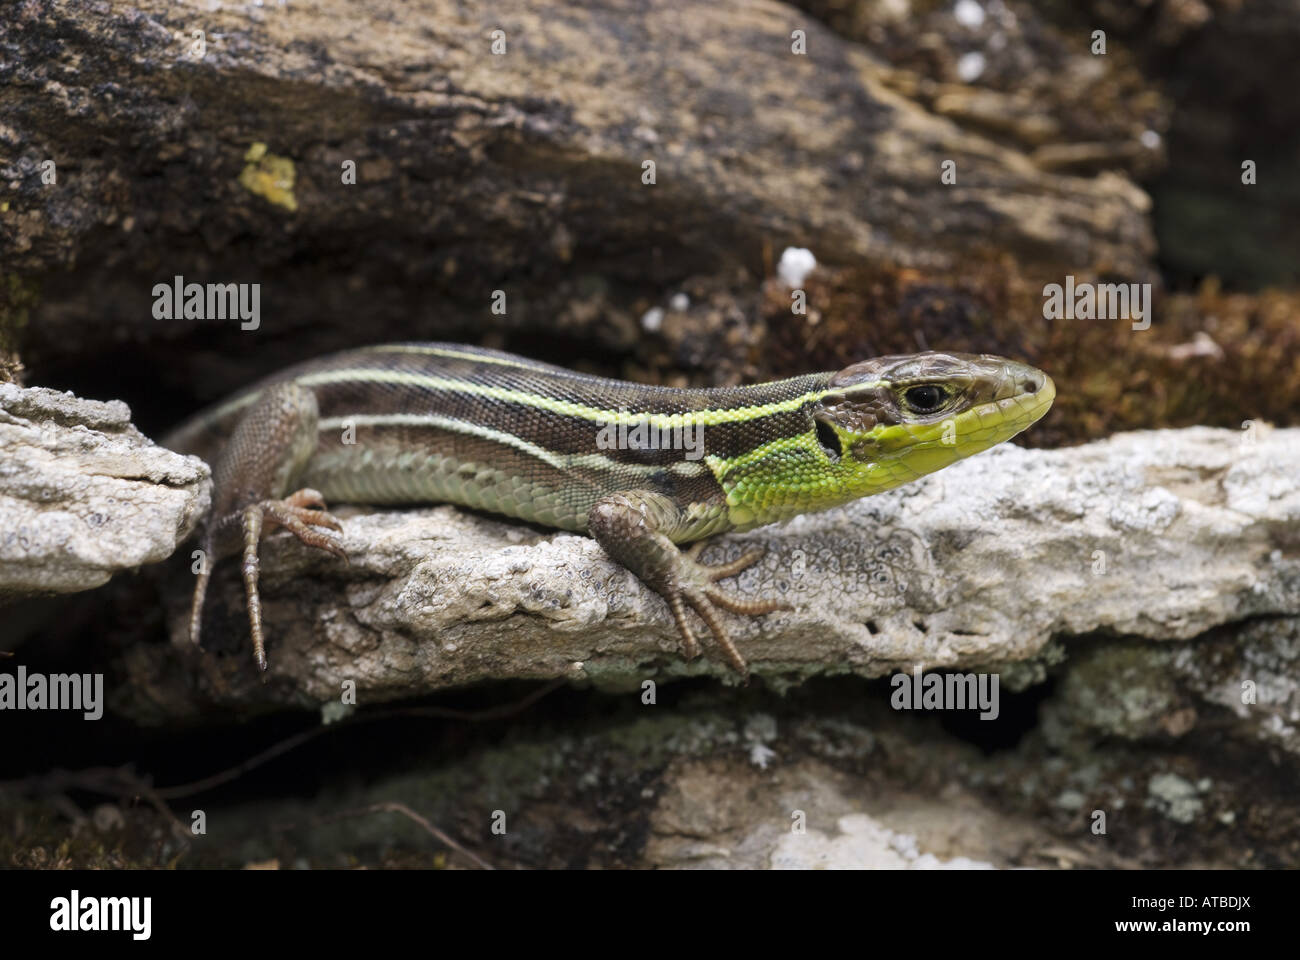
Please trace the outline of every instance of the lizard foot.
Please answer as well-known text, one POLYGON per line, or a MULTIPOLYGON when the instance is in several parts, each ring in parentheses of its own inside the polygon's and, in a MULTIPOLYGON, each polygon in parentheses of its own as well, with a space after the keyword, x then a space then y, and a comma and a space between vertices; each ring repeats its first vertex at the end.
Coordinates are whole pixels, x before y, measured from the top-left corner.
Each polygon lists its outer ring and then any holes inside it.
POLYGON ((242 572, 246 590, 247 603, 255 660, 261 672, 268 668, 265 650, 259 583, 260 562, 259 549, 264 530, 282 526, 306 545, 325 550, 346 561, 346 554, 336 537, 321 530, 342 531, 339 521, 323 509, 324 501, 320 493, 311 489, 301 489, 280 500, 266 500, 245 507, 242 513, 244 544, 242 572))
POLYGON ((683 523, 682 507, 664 495, 643 491, 627 491, 608 495, 595 503, 588 515, 588 529, 605 551, 666 600, 681 637, 684 657, 692 660, 702 652, 686 609, 691 609, 699 616, 733 668, 745 678, 749 677, 746 661, 730 638, 718 609, 744 615, 759 615, 792 607, 780 600, 747 601, 732 597, 715 583, 746 570, 764 556, 764 550, 753 550, 730 562, 711 566, 698 561, 704 542, 697 543, 684 552, 667 535, 683 523))
POLYGON ((701 542, 694 545, 682 556, 675 591, 671 587, 663 592, 683 640, 684 655, 690 660, 699 655, 700 648, 684 610, 688 605, 705 624, 735 670, 748 679, 747 663, 732 640, 716 608, 721 608, 740 615, 754 616, 794 608, 789 604, 779 600, 747 601, 736 598, 713 584, 717 581, 735 576, 757 563, 765 554, 764 549, 755 549, 728 563, 715 565, 705 564, 697 560, 705 544, 701 542))
POLYGON ((325 505, 322 495, 316 490, 303 488, 280 500, 267 500, 255 505, 262 510, 268 531, 277 526, 284 527, 304 544, 325 550, 347 562, 348 558, 337 538, 313 528, 323 528, 340 533, 342 529, 340 522, 325 510, 325 505))

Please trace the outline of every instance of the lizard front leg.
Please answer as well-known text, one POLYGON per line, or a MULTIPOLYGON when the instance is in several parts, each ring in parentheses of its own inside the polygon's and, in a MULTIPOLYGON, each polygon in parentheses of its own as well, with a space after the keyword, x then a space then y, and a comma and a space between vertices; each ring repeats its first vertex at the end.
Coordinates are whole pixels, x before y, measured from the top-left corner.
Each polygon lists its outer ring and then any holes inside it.
POLYGON ((319 413, 314 393, 291 382, 269 387, 246 411, 214 466, 214 505, 201 542, 206 557, 196 580, 190 618, 191 641, 199 643, 204 602, 213 564, 219 559, 242 552, 242 569, 255 660, 262 671, 267 669, 259 587, 259 545, 264 534, 282 526, 302 542, 347 559, 335 536, 324 531, 341 531, 340 523, 326 511, 321 493, 307 488, 285 495, 316 448, 319 413))
POLYGON ((764 550, 753 550, 730 563, 711 567, 696 560, 702 543, 684 555, 670 537, 685 521, 682 509, 667 496, 648 491, 626 491, 604 496, 588 512, 588 530, 606 552, 666 600, 682 639, 684 655, 691 660, 701 653, 685 609, 689 607, 697 613, 734 668, 744 676, 748 675, 747 663, 730 638, 716 608, 722 608, 743 615, 759 615, 792 607, 781 601, 744 601, 733 597, 715 585, 715 581, 739 574, 763 557, 764 550))

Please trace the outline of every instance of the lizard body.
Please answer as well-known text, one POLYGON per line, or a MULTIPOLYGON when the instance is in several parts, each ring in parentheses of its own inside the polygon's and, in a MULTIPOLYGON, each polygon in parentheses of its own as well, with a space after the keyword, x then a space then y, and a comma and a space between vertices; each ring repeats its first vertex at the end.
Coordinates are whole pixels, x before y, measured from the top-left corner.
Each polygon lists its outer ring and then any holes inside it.
POLYGON ((1045 415, 1056 393, 1051 379, 1033 367, 996 357, 931 352, 866 360, 841 370, 746 386, 694 390, 646 386, 581 374, 496 351, 450 344, 408 343, 367 347, 309 361, 261 381, 184 424, 163 442, 213 463, 214 504, 201 536, 208 561, 196 582, 190 632, 197 643, 212 561, 241 552, 256 661, 266 669, 258 580, 258 548, 264 530, 284 527, 307 544, 344 556, 324 502, 395 504, 448 502, 550 527, 593 535, 603 549, 667 601, 689 657, 699 652, 687 608, 694 610, 737 670, 746 671, 743 658, 728 637, 718 608, 752 616, 786 607, 780 601, 740 601, 715 585, 759 559, 753 553, 721 567, 706 566, 676 547, 728 531, 743 531, 887 490, 1007 440, 1045 415))

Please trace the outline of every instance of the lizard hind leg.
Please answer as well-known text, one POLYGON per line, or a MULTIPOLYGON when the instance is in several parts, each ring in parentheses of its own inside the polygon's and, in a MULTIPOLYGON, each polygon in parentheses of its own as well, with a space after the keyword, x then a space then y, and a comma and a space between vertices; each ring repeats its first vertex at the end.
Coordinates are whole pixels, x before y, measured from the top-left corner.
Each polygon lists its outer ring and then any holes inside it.
POLYGON ((261 671, 267 668, 259 584, 260 564, 259 549, 263 535, 281 526, 305 544, 347 559, 336 533, 342 529, 338 520, 325 511, 323 495, 309 487, 287 493, 316 448, 319 413, 314 393, 290 381, 265 389, 242 415, 214 468, 214 504, 203 546, 210 555, 198 574, 191 612, 191 635, 197 643, 203 601, 212 565, 222 557, 241 554, 250 631, 256 661, 261 671))
POLYGON ((343 529, 337 519, 320 509, 311 509, 297 505, 305 498, 324 504, 315 490, 303 489, 281 500, 268 500, 247 506, 241 515, 244 544, 241 570, 245 586, 251 637, 254 649, 254 658, 260 670, 267 671, 259 582, 260 564, 259 547, 264 534, 277 527, 283 527, 306 545, 325 550, 347 562, 347 555, 335 537, 315 528, 320 527, 335 531, 343 529))

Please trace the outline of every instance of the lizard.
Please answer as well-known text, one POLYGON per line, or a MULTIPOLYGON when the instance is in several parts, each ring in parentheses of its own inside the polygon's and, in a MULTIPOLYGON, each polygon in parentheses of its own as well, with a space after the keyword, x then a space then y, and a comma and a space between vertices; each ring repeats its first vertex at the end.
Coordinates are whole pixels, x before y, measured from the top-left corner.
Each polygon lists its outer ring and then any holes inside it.
POLYGON ((717 585, 761 560, 762 549, 717 566, 696 559, 707 538, 729 531, 740 532, 891 489, 1008 440, 1044 416, 1056 396, 1052 378, 1032 366, 999 357, 934 351, 867 359, 840 369, 751 385, 693 389, 641 385, 579 373, 490 349, 446 343, 392 343, 359 348, 304 362, 264 379, 188 420, 163 440, 165 446, 207 458, 213 470, 213 505, 200 530, 204 562, 197 573, 189 619, 190 638, 198 645, 206 590, 216 561, 240 554, 255 663, 268 669, 259 587, 260 543, 267 533, 282 527, 300 541, 346 560, 339 521, 327 511, 327 502, 391 505, 444 502, 593 537, 609 556, 665 600, 688 660, 702 652, 688 610, 694 612, 735 671, 747 676, 747 666, 719 611, 755 616, 791 608, 779 599, 741 600, 717 585))

